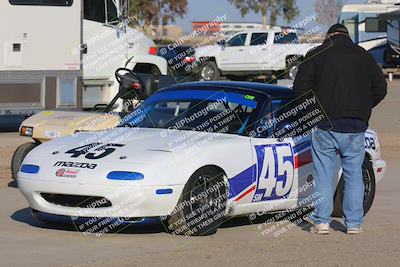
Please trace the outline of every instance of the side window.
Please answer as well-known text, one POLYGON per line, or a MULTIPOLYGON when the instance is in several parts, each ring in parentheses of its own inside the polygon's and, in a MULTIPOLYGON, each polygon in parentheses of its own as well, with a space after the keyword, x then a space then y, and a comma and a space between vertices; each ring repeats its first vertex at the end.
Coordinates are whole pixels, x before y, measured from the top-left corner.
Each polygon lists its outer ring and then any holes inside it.
POLYGON ((105 3, 104 0, 84 0, 84 19, 90 20, 93 21, 105 23, 106 21, 105 7, 105 3))
POLYGON ((290 99, 273 99, 265 110, 265 114, 259 122, 256 130, 257 134, 257 137, 262 138, 267 138, 275 136, 280 136, 281 131, 289 131, 292 126, 290 125, 302 115, 300 114, 294 117, 289 117, 282 120, 281 118, 284 117, 283 113, 287 112, 287 105, 290 101, 290 99))
POLYGON ((226 42, 226 46, 244 46, 246 40, 247 34, 238 34, 230 39, 230 40, 226 42))
POLYGON ((280 33, 275 33, 274 39, 274 43, 276 44, 280 44, 299 43, 298 38, 296 33, 290 33, 278 32, 280 33))
POLYGON ((251 40, 250 45, 254 46, 255 45, 263 45, 267 43, 268 33, 253 33, 251 37, 251 40))

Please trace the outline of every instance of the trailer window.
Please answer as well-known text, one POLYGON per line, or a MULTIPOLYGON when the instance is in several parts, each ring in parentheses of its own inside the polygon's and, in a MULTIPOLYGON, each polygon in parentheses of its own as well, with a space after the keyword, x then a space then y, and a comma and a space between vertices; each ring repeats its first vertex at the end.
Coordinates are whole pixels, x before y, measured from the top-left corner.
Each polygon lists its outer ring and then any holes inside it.
POLYGON ((376 17, 369 17, 365 19, 365 32, 386 32, 387 30, 387 25, 385 20, 380 20, 376 17))
POLYGON ((10 4, 15 5, 31 5, 50 6, 70 6, 73 4, 73 0, 9 0, 10 4))
POLYGON ((76 107, 77 103, 76 101, 77 87, 77 82, 76 78, 68 77, 64 77, 66 78, 58 78, 57 89, 57 107, 76 107))

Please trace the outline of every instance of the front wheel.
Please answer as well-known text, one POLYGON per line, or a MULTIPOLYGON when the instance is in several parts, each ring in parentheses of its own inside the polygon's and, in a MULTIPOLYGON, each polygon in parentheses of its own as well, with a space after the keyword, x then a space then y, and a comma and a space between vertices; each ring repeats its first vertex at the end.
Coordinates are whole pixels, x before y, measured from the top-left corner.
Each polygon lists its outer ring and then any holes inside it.
POLYGON ((212 167, 204 167, 194 173, 185 186, 179 201, 175 209, 168 219, 168 227, 170 232, 177 235, 198 236, 210 235, 215 233, 218 227, 222 222, 225 214, 227 202, 227 186, 224 179, 224 174, 212 167))
MULTIPOLYGON (((375 181, 375 177, 372 165, 368 157, 365 157, 362 167, 363 178, 364 186, 364 214, 367 214, 371 207, 373 203, 375 194, 376 185, 375 181)), ((334 210, 332 215, 335 217, 341 217, 344 215, 342 206, 344 193, 344 180, 341 176, 335 195, 334 200, 334 210)))
POLYGON ((39 145, 39 143, 35 143, 37 142, 33 143, 26 143, 19 146, 15 151, 12 157, 11 162, 11 169, 12 177, 15 181, 17 177, 17 174, 24 159, 29 152, 39 145))
POLYGON ((211 61, 206 61, 201 64, 199 68, 199 78, 205 81, 218 80, 220 77, 220 73, 218 67, 215 62, 211 61))

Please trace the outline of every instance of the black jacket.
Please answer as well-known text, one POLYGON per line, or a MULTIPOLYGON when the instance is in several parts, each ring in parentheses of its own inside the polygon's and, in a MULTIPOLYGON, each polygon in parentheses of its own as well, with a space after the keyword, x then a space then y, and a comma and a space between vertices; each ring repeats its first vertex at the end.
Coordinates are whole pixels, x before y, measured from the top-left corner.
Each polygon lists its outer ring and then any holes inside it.
POLYGON ((311 51, 307 54, 305 59, 299 68, 293 87, 295 94, 300 95, 312 89, 330 119, 341 118, 358 118, 368 122, 371 114, 371 109, 377 105, 385 96, 387 92, 387 84, 383 75, 382 71, 371 55, 365 50, 352 42, 350 38, 344 35, 336 35, 331 38, 326 40, 322 45, 311 51))

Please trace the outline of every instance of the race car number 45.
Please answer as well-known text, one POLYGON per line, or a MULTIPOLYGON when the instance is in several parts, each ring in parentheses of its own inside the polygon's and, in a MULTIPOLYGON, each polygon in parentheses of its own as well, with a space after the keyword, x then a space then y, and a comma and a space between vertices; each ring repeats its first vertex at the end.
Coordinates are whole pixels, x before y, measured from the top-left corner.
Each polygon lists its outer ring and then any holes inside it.
POLYGON ((123 144, 112 144, 114 143, 107 144, 97 143, 93 143, 91 144, 90 144, 71 149, 65 152, 67 154, 72 154, 71 157, 73 158, 77 158, 81 156, 81 155, 85 155, 85 158, 94 160, 103 158, 109 155, 115 151, 118 147, 121 147, 125 145, 123 144))
POLYGON ((293 182, 294 168, 293 151, 290 144, 273 144, 269 145, 255 146, 257 157, 257 185, 255 194, 253 198, 253 202, 283 198, 287 196, 292 188, 293 182))

